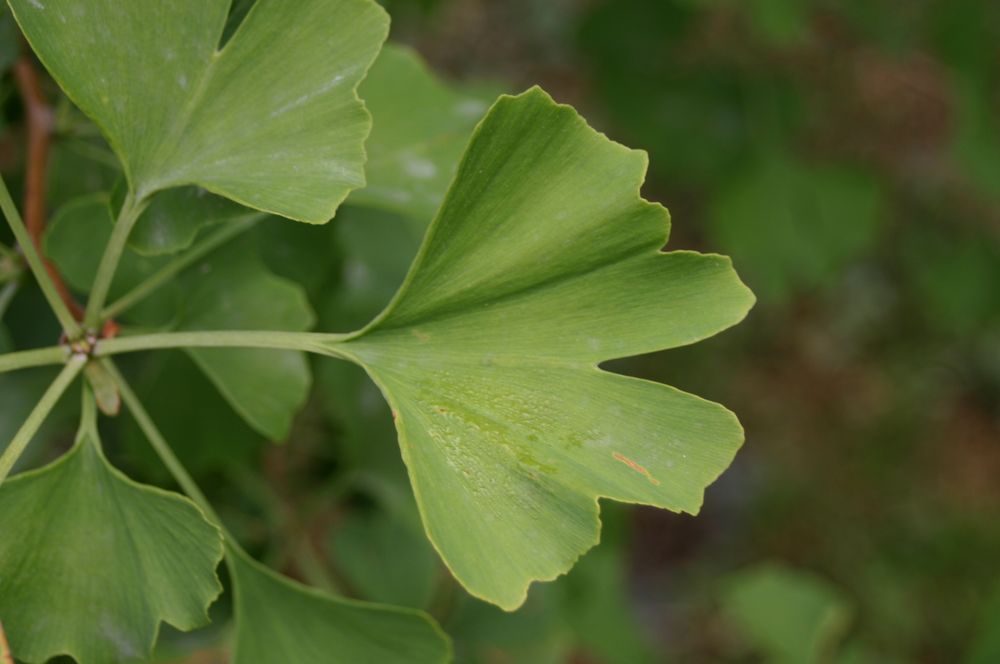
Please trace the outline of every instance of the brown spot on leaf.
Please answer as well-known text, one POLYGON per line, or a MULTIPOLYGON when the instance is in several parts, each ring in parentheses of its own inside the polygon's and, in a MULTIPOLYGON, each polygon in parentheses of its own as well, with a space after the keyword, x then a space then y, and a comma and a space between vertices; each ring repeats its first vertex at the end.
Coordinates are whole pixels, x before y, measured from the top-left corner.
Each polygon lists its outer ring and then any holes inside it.
POLYGON ((629 458, 617 452, 613 452, 612 457, 616 460, 623 463, 635 471, 643 475, 654 485, 659 486, 660 482, 652 476, 648 469, 629 458))

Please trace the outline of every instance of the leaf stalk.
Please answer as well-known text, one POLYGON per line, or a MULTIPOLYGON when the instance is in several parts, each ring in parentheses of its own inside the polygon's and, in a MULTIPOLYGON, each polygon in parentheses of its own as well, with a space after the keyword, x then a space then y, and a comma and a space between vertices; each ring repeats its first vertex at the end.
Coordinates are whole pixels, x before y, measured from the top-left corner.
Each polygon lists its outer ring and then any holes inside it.
POLYGON ((2 177, 0 177, 0 207, 10 226, 17 242, 46 299, 68 338, 78 338, 82 333, 82 329, 70 311, 48 271, 26 227, 2 177))
POLYGON ((101 321, 101 314, 130 233, 147 205, 147 199, 136 200, 131 190, 127 195, 120 211, 110 238, 102 256, 87 304, 84 320, 84 328, 95 334, 101 321))
POLYGON ((0 486, 3 483, 48 415, 66 390, 86 364, 88 358, 84 355, 73 355, 56 378, 43 395, 0 457, 0 486))
POLYGON ((353 335, 281 331, 229 330, 225 331, 200 331, 159 333, 104 339, 97 342, 93 352, 94 357, 107 357, 119 354, 146 350, 191 347, 232 347, 295 350, 350 359, 346 352, 338 350, 337 345, 353 335))

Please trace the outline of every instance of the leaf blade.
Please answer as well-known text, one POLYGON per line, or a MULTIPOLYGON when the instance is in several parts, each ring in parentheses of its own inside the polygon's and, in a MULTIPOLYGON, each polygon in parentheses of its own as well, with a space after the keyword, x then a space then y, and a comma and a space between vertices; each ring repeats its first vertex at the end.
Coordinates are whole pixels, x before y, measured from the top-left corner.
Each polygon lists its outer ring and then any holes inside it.
POLYGON ((49 466, 17 476, 0 488, 0 527, 5 535, 0 542, 0 568, 13 571, 0 577, 0 610, 15 656, 25 661, 46 661, 57 654, 69 654, 83 664, 128 660, 150 655, 161 621, 186 631, 207 623, 207 608, 223 590, 214 572, 222 557, 222 535, 194 504, 179 495, 135 483, 110 465, 99 448, 92 401, 86 401, 83 425, 73 450, 49 466))
POLYGON ((34 51, 74 102, 101 127, 122 163, 132 188, 140 200, 159 190, 192 184, 260 210, 311 223, 327 222, 349 191, 363 185, 364 141, 370 130, 370 118, 355 91, 386 37, 388 22, 385 12, 371 0, 303 0, 291 12, 278 0, 259 0, 246 16, 237 31, 221 50, 217 50, 228 15, 228 0, 184 0, 152 6, 109 0, 95 0, 85 6, 68 0, 8 0, 34 51), (272 46, 280 34, 282 47, 276 56, 272 46))
POLYGON ((744 437, 736 417, 722 407, 666 386, 604 372, 595 367, 601 361, 693 343, 733 325, 744 317, 755 300, 724 257, 687 252, 661 253, 670 223, 666 210, 639 197, 647 159, 593 131, 571 108, 557 105, 538 88, 517 97, 501 97, 477 129, 448 194, 401 288, 382 314, 337 349, 364 366, 393 408, 401 447, 428 536, 456 577, 473 594, 510 611, 524 602, 529 584, 561 575, 599 539, 598 499, 602 497, 694 513, 700 508, 704 489, 728 466, 744 437))

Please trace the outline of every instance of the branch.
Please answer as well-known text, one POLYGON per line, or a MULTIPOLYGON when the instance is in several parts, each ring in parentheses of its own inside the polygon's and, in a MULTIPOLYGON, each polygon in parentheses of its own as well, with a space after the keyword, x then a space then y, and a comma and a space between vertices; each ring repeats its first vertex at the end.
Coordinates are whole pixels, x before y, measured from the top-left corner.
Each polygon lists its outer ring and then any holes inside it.
MULTIPOLYGON (((30 55, 24 54, 14 66, 14 73, 20 95, 24 105, 27 119, 28 139, 23 214, 28 233, 36 249, 40 252, 46 219, 46 189, 48 160, 50 152, 53 114, 41 86, 38 74, 30 55)), ((75 301, 55 267, 43 257, 43 263, 59 295, 76 319, 82 318, 83 310, 75 301)))

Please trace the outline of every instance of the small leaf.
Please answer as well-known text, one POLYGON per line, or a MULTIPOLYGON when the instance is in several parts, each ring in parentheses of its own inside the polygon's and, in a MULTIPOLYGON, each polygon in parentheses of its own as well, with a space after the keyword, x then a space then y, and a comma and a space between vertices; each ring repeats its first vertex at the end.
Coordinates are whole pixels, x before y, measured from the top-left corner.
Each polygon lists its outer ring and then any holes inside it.
POLYGON ((484 96, 454 90, 437 78, 415 52, 399 45, 386 45, 359 90, 373 117, 372 133, 367 145, 367 186, 353 193, 350 200, 355 204, 371 205, 413 216, 423 222, 429 222, 442 201, 472 130, 489 108, 484 96))
POLYGON ((44 662, 59 654, 69 654, 81 664, 103 664, 149 657, 162 621, 186 631, 207 623, 207 608, 222 590, 214 572, 223 554, 221 534, 190 501, 178 495, 133 482, 109 464, 100 448, 93 399, 86 399, 82 426, 73 449, 52 465, 12 478, 0 488, 0 533, 0 615, 16 658, 28 662, 44 662))
MULTIPOLYGON (((271 274, 257 257, 242 244, 236 244, 214 255, 199 265, 198 274, 185 300, 186 308, 178 329, 185 330, 240 329, 305 331, 313 326, 315 317, 304 292, 297 284, 271 274)), ((288 434, 294 414, 305 404, 311 383, 309 367, 304 354, 297 351, 278 351, 262 349, 216 349, 192 348, 187 351, 237 412, 257 431, 273 440, 280 440, 288 434)))
POLYGON ((273 664, 277 662, 322 662, 332 664, 437 664, 450 660, 450 643, 434 622, 423 612, 336 598, 283 577, 253 560, 242 551, 230 545, 227 559, 235 591, 236 637, 234 664, 273 664))
POLYGON ((364 142, 372 124, 355 91, 386 37, 388 21, 383 9, 370 0, 301 0, 292 7, 281 0, 258 0, 225 46, 218 49, 227 20, 231 0, 175 0, 155 4, 113 0, 8 0, 19 23, 36 53, 73 101, 101 127, 122 163, 137 200, 170 187, 195 184, 247 205, 298 220, 319 223, 327 221, 350 190, 363 186, 364 142))
POLYGON ((449 567, 470 592, 510 610, 522 603, 531 580, 549 580, 568 570, 579 556, 599 540, 599 496, 695 513, 701 505, 704 488, 726 468, 744 438, 736 418, 722 407, 663 385, 603 372, 594 366, 604 360, 690 344, 741 321, 754 300, 724 257, 686 252, 660 253, 668 232, 667 211, 637 196, 646 166, 645 155, 613 143, 589 128, 577 114, 537 89, 498 101, 475 133, 448 195, 405 282, 388 308, 368 327, 336 349, 364 365, 394 409, 400 442, 427 532, 449 567))

